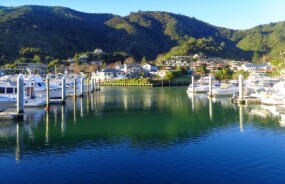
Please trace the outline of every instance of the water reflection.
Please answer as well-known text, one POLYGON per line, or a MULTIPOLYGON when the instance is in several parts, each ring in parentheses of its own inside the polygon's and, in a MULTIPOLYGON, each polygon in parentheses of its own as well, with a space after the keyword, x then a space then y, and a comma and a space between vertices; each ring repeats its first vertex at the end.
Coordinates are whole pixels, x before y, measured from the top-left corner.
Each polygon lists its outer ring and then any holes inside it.
MULTIPOLYGON (((210 99, 204 94, 186 95, 184 91, 178 88, 139 88, 115 88, 105 89, 103 88, 101 92, 97 92, 89 94, 82 98, 67 98, 66 105, 52 105, 50 111, 39 109, 25 110, 24 123, 21 125, 14 123, 4 126, 3 123, 0 127, 0 141, 1 145, 10 146, 6 144, 10 138, 17 137, 14 146, 16 145, 16 160, 21 159, 23 154, 23 147, 24 143, 31 143, 25 148, 30 152, 48 149, 56 149, 60 147, 66 151, 75 147, 85 146, 86 141, 90 142, 95 146, 118 144, 121 140, 126 140, 135 147, 139 147, 143 148, 150 145, 155 145, 156 148, 171 146, 176 143, 183 144, 191 140, 199 140, 201 137, 210 135, 211 132, 219 128, 226 128, 230 126, 239 126, 240 131, 243 132, 246 126, 247 118, 251 116, 252 109, 256 107, 238 106, 231 104, 229 98, 210 99), (239 121, 239 125, 235 122, 239 121)), ((263 119, 251 119, 259 126, 265 124, 263 119)), ((273 124, 266 123, 266 127, 272 128, 273 124)), ((277 107, 275 111, 283 112, 277 107)), ((255 106, 261 108, 266 109, 261 106, 255 106)))
POLYGON ((64 137, 64 134, 66 130, 66 110, 65 105, 62 105, 61 108, 61 132, 64 137))
POLYGON ((205 108, 205 106, 207 103, 209 98, 208 97, 206 93, 199 93, 201 94, 197 93, 199 94, 188 93, 188 97, 190 100, 192 108, 192 111, 196 111, 194 110, 198 111, 200 109, 205 108))
POLYGON ((24 152, 24 131, 23 124, 19 123, 17 123, 16 126, 17 133, 16 140, 16 147, 15 151, 16 159, 17 161, 21 160, 24 152))
POLYGON ((49 143, 49 133, 50 119, 50 112, 49 114, 47 110, 46 116, 45 125, 46 125, 45 128, 45 142, 47 146, 49 143))
POLYGON ((239 105, 239 115, 240 129, 241 132, 244 132, 243 123, 244 125, 244 106, 243 105, 239 105))
POLYGON ((213 119, 213 103, 211 98, 209 98, 209 116, 212 121, 213 119))

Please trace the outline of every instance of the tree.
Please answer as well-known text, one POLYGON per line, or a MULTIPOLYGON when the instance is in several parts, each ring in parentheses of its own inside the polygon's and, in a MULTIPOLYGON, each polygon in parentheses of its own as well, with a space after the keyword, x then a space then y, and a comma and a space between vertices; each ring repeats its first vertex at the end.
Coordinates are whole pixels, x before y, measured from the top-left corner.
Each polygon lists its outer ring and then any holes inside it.
POLYGON ((231 73, 229 69, 228 68, 224 68, 223 66, 223 68, 214 74, 215 78, 219 80, 228 79, 232 78, 231 77, 231 73))
POLYGON ((146 57, 143 57, 141 61, 141 64, 146 64, 147 62, 147 61, 146 57))
POLYGON ((260 54, 258 52, 254 52, 252 58, 252 62, 255 63, 259 63, 260 59, 260 54))
POLYGON ((79 54, 76 52, 73 58, 74 62, 77 63, 78 63, 79 58, 79 54))
POLYGON ((198 73, 202 74, 202 75, 206 74, 206 67, 205 66, 201 66, 197 68, 196 71, 198 73))
POLYGON ((52 60, 48 65, 48 68, 53 68, 57 66, 59 62, 59 59, 54 59, 56 60, 52 60))
POLYGON ((173 77, 175 77, 173 72, 169 71, 171 72, 167 72, 163 79, 166 80, 171 80, 175 78, 173 77))
POLYGON ((163 61, 164 55, 163 54, 159 54, 156 59, 155 62, 156 65, 161 65, 163 61))
POLYGON ((39 55, 43 52, 38 48, 33 48, 27 47, 29 48, 21 48, 19 51, 20 56, 27 58, 31 58, 35 56, 35 55, 39 55))
POLYGON ((129 58, 125 59, 124 63, 127 64, 134 64, 136 62, 135 58, 131 56, 132 57, 127 57, 129 58))
POLYGON ((41 57, 38 55, 34 55, 33 62, 37 63, 41 63, 41 57))

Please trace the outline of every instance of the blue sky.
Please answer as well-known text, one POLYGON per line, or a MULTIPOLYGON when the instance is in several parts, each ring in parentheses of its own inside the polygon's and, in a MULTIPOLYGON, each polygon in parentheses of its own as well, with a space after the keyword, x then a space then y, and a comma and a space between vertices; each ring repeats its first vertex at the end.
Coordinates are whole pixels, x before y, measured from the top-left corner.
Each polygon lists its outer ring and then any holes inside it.
POLYGON ((5 6, 34 5, 62 6, 71 8, 80 11, 90 13, 111 13, 123 16, 128 15, 131 11, 135 12, 139 10, 145 11, 146 10, 164 11, 183 14, 190 17, 194 17, 198 19, 217 26, 235 29, 247 29, 262 24, 266 24, 272 22, 285 21, 285 0, 1 0, 0 5, 5 6))

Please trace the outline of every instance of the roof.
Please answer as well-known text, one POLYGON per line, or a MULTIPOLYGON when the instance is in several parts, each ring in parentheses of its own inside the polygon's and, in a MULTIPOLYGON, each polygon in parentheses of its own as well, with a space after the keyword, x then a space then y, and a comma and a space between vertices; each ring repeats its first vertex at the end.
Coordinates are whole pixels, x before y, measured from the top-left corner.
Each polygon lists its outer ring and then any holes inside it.
POLYGON ((271 67, 271 65, 265 64, 246 64, 243 66, 249 67, 247 68, 256 67, 271 67))
POLYGON ((148 63, 144 64, 143 66, 149 65, 154 67, 158 67, 156 65, 148 63))
POLYGON ((119 72, 123 72, 123 71, 115 69, 106 69, 101 71, 102 72, 106 72, 104 73, 109 72, 114 73, 119 72))

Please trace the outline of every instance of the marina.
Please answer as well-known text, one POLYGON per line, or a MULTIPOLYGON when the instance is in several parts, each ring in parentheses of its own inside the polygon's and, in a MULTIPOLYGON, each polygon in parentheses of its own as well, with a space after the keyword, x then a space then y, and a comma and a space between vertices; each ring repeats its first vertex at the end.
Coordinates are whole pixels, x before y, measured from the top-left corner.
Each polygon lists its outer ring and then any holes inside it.
POLYGON ((256 184, 282 184, 285 180, 285 145, 285 22, 281 19, 285 2, 262 1, 244 2, 223 0, 218 3, 214 1, 166 1, 158 0, 152 3, 145 1, 134 2, 122 1, 41 1, 4 1, 0 5, 0 183, 7 184, 71 184, 75 183, 130 184, 190 183, 217 184, 245 183, 256 184), (254 15, 249 14, 254 9, 254 15))
POLYGON ((190 182, 194 180, 206 183, 214 180, 219 183, 234 182, 265 183, 279 183, 285 179, 281 173, 285 171, 281 165, 285 164, 284 155, 284 107, 252 105, 239 105, 231 103, 230 98, 209 98, 207 94, 197 94, 193 95, 185 93, 185 87, 165 87, 161 88, 147 87, 101 87, 100 91, 89 93, 80 98, 66 97, 65 105, 50 105, 50 109, 40 108, 26 108, 22 120, 2 120, 0 126, 0 141, 1 149, 0 156, 2 176, 0 179, 1 183, 37 182, 40 178, 42 183, 58 182, 62 183, 79 182, 87 182, 94 179, 99 183, 121 182, 152 183, 157 181, 174 182, 190 182), (207 172, 207 177, 203 177, 202 172, 207 172), (27 177, 32 171, 34 177, 27 177), (253 177, 258 173, 259 177, 253 177), (18 173, 16 178, 14 172, 18 173))

